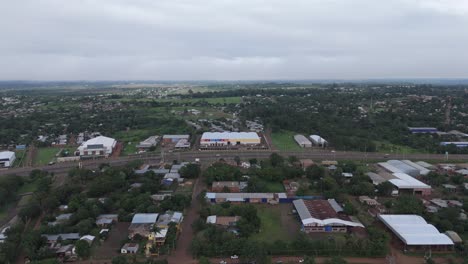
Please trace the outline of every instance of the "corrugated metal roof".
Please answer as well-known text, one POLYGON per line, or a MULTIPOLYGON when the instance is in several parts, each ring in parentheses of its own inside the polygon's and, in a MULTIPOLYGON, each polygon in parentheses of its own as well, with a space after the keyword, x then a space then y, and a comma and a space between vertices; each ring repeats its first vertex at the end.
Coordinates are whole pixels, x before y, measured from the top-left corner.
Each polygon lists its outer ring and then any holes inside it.
POLYGON ((432 187, 404 173, 393 173, 393 175, 398 178, 396 179, 390 179, 389 181, 397 187, 401 189, 429 189, 432 187))
POLYGON ((295 141, 300 145, 310 145, 313 143, 303 135, 301 135, 299 134, 294 136, 295 141))
POLYGON ((133 218, 131 223, 134 224, 151 223, 156 223, 157 217, 158 219, 158 214, 156 213, 152 214, 148 214, 144 213, 146 214, 135 214, 133 218))
POLYGON ((387 163, 394 167, 395 167, 402 172, 408 174, 412 176, 418 176, 420 175, 420 171, 417 169, 399 160, 388 160, 387 163))
POLYGON ((453 245, 452 240, 446 235, 439 232, 434 226, 427 223, 421 216, 415 215, 378 215, 379 219, 389 228, 407 245, 453 245))

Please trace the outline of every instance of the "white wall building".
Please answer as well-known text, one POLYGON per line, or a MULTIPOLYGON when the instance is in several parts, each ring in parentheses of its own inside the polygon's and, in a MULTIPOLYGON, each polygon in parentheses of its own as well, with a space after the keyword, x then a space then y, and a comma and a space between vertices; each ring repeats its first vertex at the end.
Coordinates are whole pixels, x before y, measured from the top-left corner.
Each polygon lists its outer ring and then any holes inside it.
POLYGON ((14 165, 13 164, 16 158, 15 153, 16 152, 8 151, 4 151, 0 152, 0 168, 10 167, 14 165))
POLYGON ((83 143, 82 144, 78 149, 79 155, 83 157, 99 157, 103 156, 107 157, 111 155, 117 143, 115 139, 103 136, 100 136, 93 138, 83 143))
POLYGON ((258 145, 262 142, 260 138, 256 132, 205 132, 202 136, 200 142, 200 147, 215 146, 241 145, 258 145))

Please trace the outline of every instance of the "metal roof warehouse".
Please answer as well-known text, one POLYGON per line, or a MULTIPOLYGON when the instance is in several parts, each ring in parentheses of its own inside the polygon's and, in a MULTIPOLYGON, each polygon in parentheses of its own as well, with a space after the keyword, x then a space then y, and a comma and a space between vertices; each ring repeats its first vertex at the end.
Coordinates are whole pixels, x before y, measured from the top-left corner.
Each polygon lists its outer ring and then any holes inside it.
POLYGON ((433 249, 447 249, 446 246, 451 246, 455 243, 446 235, 441 233, 432 225, 427 223, 421 216, 415 215, 378 215, 378 218, 402 241, 406 247, 411 245, 411 249, 420 249, 430 247, 433 249))

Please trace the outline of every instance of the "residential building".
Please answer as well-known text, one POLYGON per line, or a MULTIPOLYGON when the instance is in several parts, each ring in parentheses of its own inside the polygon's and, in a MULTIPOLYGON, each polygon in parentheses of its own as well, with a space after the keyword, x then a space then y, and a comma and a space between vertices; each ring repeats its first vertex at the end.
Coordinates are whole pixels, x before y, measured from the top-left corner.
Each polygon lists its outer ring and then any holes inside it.
POLYGON ((5 168, 12 167, 16 158, 15 153, 16 152, 8 151, 1 151, 0 154, 0 168, 5 168))
POLYGON ((378 201, 367 196, 359 196, 359 201, 364 204, 371 206, 376 206, 380 204, 377 202, 378 201))
POLYGON ((123 245, 121 249, 121 254, 136 254, 138 252, 139 248, 139 244, 135 243, 127 243, 123 245))
POLYGON ((237 222, 240 220, 240 216, 222 216, 210 215, 212 216, 208 216, 206 222, 208 224, 212 224, 224 227, 231 227, 236 226, 237 222))
POLYGON ((110 226, 115 223, 118 222, 118 215, 116 214, 102 214, 98 216, 96 220, 96 225, 99 227, 105 228, 110 226))
POLYGON ((140 214, 135 214, 133 218, 130 226, 128 230, 129 230, 129 238, 131 239, 137 234, 143 237, 148 237, 153 231, 155 225, 157 221, 159 215, 155 213, 138 213, 140 214))
POLYGON ((442 251, 453 250, 453 241, 446 235, 441 233, 432 225, 427 223, 423 217, 416 215, 378 215, 378 218, 386 225, 389 230, 393 232, 400 242, 402 249, 413 251, 425 251, 429 250, 436 251, 442 251))
POLYGON ((323 232, 347 232, 350 228, 357 227, 365 228, 362 224, 351 220, 351 218, 344 213, 343 210, 334 199, 324 200, 306 200, 301 199, 293 201, 294 206, 299 215, 302 225, 301 230, 306 233, 323 232))
POLYGON ((166 212, 166 213, 159 216, 157 221, 156 226, 161 229, 168 228, 170 223, 175 223, 177 228, 178 227, 179 227, 183 220, 183 215, 181 212, 167 211, 166 212))
POLYGON ((87 141, 81 144, 78 148, 79 156, 84 158, 91 157, 107 157, 111 155, 113 151, 116 146, 117 142, 115 139, 103 136, 98 136, 87 141))
POLYGON ((47 234, 44 234, 41 236, 46 238, 48 243, 50 244, 54 244, 58 242, 57 241, 61 240, 64 241, 68 240, 72 241, 81 239, 79 233, 64 233, 60 234, 55 234, 51 235, 47 234))

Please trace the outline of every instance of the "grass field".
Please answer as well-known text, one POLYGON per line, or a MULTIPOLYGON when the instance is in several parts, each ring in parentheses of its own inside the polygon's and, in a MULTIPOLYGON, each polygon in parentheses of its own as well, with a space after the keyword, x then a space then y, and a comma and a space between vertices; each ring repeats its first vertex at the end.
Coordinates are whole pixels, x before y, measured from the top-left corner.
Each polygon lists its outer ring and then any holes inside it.
POLYGON ((37 165, 45 165, 54 160, 55 159, 55 155, 61 150, 58 148, 49 147, 47 148, 38 148, 37 151, 34 161, 34 164, 37 165))
POLYGON ((26 183, 18 189, 18 194, 21 194, 25 193, 32 192, 36 191, 38 182, 38 179, 34 180, 36 181, 33 181, 26 183))
POLYGON ((264 181, 262 182, 266 185, 267 191, 265 192, 283 192, 285 191, 284 187, 281 183, 277 182, 274 182, 264 181))
POLYGON ((271 135, 273 145, 278 149, 282 151, 298 151, 303 150, 294 140, 293 136, 297 134, 297 133, 290 131, 283 130, 280 132, 276 133, 272 133, 272 137, 271 135))
POLYGON ((397 145, 386 142, 380 142, 378 141, 374 143, 376 143, 377 151, 382 153, 397 154, 410 154, 427 153, 427 151, 419 149, 415 149, 405 146, 397 145))
POLYGON ((258 241, 270 242, 278 240, 290 240, 294 239, 299 231, 299 225, 296 219, 295 219, 290 215, 281 215, 284 214, 288 214, 284 210, 283 205, 261 205, 257 207, 258 211, 258 215, 261 220, 261 225, 259 234, 254 234, 251 238, 258 241))

